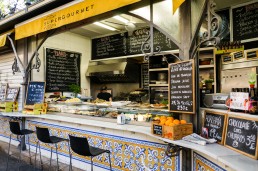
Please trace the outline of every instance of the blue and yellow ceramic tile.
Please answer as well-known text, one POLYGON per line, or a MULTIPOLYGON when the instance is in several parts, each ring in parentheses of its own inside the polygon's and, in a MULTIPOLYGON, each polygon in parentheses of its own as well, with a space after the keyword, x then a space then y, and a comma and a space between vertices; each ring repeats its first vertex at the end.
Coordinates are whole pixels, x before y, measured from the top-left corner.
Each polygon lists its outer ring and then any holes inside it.
POLYGON ((227 171, 204 157, 197 153, 193 152, 193 171, 227 171))
MULTIPOLYGON (((152 142, 135 139, 128 138, 112 135, 78 129, 39 122, 32 121, 28 121, 28 125, 29 129, 35 130, 35 126, 46 127, 50 128, 52 135, 68 138, 68 134, 72 134, 78 136, 82 136, 87 137, 90 145, 93 146, 110 150, 111 152, 111 158, 112 166, 114 170, 124 170, 122 171, 131 170, 144 171, 148 170, 155 171, 179 171, 180 169, 179 165, 180 165, 179 157, 170 158, 165 155, 165 151, 166 145, 152 142)), ((108 155, 104 154, 94 158, 94 164, 100 167, 108 169, 109 165, 108 155)), ((68 156, 68 148, 66 143, 59 143, 59 152, 64 155, 68 156)), ((87 163, 90 163, 90 157, 83 157, 73 154, 73 158, 74 158, 87 163)), ((36 143, 36 137, 31 138, 31 143, 35 145, 36 143)), ((42 144, 41 146, 46 149, 50 147, 42 144)))

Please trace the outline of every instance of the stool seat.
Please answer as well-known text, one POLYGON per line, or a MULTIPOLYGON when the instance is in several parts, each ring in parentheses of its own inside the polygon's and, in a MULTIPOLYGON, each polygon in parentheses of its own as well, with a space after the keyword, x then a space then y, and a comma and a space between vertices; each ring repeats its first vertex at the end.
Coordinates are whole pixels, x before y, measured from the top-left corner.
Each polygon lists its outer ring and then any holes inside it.
MULTIPOLYGON (((22 141, 22 138, 33 133, 34 133, 34 131, 27 129, 21 129, 20 126, 19 122, 15 121, 11 121, 9 122, 11 134, 10 135, 8 150, 7 164, 6 171, 8 171, 9 162, 10 152, 11 138, 12 134, 17 135, 18 140, 20 140, 20 145, 22 141)), ((32 164, 31 159, 30 147, 30 143, 29 136, 28 137, 29 154, 30 164, 32 164)), ((21 160, 21 153, 22 147, 20 147, 19 160, 20 162, 21 160)))
POLYGON ((19 130, 21 131, 21 135, 26 135, 34 133, 34 131, 26 129, 21 129, 23 130, 19 130))
MULTIPOLYGON (((70 152, 70 148, 71 148, 73 152, 82 156, 90 156, 91 158, 91 171, 93 171, 93 162, 92 158, 101 154, 106 153, 108 154, 109 158, 110 171, 111 170, 112 170, 110 155, 111 152, 109 150, 105 149, 98 148, 96 147, 90 146, 86 137, 78 137, 71 135, 69 135, 70 142, 70 146, 69 150, 70 152)), ((72 170, 72 153, 70 153, 70 164, 69 171, 72 170)))
POLYGON ((68 141, 68 139, 62 138, 55 136, 50 136, 50 140, 51 142, 49 143, 58 143, 64 141, 68 141))
MULTIPOLYGON (((61 142, 65 141, 69 143, 68 139, 63 138, 55 136, 50 136, 49 129, 47 128, 37 127, 36 125, 36 133, 38 141, 36 147, 36 154, 37 156, 37 150, 39 146, 40 161, 41 163, 41 167, 43 170, 43 165, 42 161, 41 154, 40 142, 48 144, 55 144, 56 156, 57 171, 58 170, 59 170, 58 152, 58 149, 57 144, 61 142)), ((52 155, 52 147, 50 147, 51 148, 51 152, 50 163, 49 161, 51 167, 52 155)), ((35 166, 36 164, 36 156, 35 157, 35 166)))
POLYGON ((89 149, 92 156, 97 156, 103 153, 110 153, 110 151, 108 150, 98 148, 90 146, 89 145, 89 149))

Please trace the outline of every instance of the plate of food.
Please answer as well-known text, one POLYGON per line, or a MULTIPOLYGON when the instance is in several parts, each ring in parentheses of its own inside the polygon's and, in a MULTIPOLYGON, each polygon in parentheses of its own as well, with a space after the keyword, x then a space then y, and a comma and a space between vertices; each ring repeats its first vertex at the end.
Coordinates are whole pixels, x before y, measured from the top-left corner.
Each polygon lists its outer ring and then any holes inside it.
POLYGON ((153 108, 162 109, 163 108, 167 108, 167 105, 163 104, 151 104, 152 109, 153 108))

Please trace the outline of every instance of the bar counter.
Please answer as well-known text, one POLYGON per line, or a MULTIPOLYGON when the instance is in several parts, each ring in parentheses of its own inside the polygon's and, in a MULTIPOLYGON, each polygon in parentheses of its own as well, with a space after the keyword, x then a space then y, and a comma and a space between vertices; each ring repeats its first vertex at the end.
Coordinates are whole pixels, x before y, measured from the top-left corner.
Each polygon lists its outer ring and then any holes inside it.
MULTIPOLYGON (((181 140, 174 141, 153 135, 151 132, 150 123, 136 123, 139 125, 132 124, 118 125, 115 119, 102 118, 98 117, 84 116, 74 114, 58 113, 51 113, 43 115, 33 115, 23 114, 19 112, 7 113, 2 112, 0 118, 5 120, 10 117, 21 118, 21 117, 26 118, 26 126, 31 129, 35 129, 35 126, 46 126, 53 130, 52 133, 66 137, 70 133, 78 133, 82 135, 86 134, 90 136, 95 136, 95 140, 89 142, 97 146, 102 146, 103 142, 105 142, 103 148, 107 147, 110 142, 113 144, 112 150, 114 154, 113 156, 112 163, 114 170, 132 169, 138 169, 141 167, 149 167, 150 169, 157 170, 171 168, 178 171, 181 170, 181 164, 180 157, 176 157, 170 158, 164 155, 164 151, 168 142, 185 148, 191 149, 192 151, 208 157, 214 163, 227 170, 231 170, 246 171, 247 167, 249 171, 258 171, 258 161, 245 156, 237 152, 218 144, 208 144, 205 146, 200 145, 181 140), (118 141, 124 141, 120 143, 124 147, 120 149, 120 156, 117 152, 118 141), (136 157, 125 160, 129 154, 136 157), (140 153, 138 149, 142 149, 145 153, 140 153), (148 159, 145 155, 153 157, 153 159, 148 159), (155 163, 154 161, 158 161, 161 165, 155 163), (157 152, 154 156, 153 151, 157 152), (133 161, 138 160, 139 163, 133 161), (169 159, 169 163, 165 161, 169 159), (118 161, 116 157, 120 158, 118 161)), ((80 162, 89 163, 88 159, 82 159, 75 157, 75 166, 83 169, 83 164, 80 162)), ((61 151, 63 161, 67 161, 68 163, 67 147, 64 147, 64 152, 61 151)), ((104 169, 108 169, 108 163, 103 164, 103 162, 97 162, 96 166, 104 169)), ((215 111, 226 112, 233 115, 240 115, 242 114, 223 110, 217 110, 215 111)), ((43 147, 45 151, 44 155, 48 156, 49 151, 48 151, 47 147, 43 147)), ((258 117, 251 115, 247 117, 258 117)), ((0 139, 5 141, 8 139, 0 139)), ((34 143, 32 139, 32 144, 34 143)), ((64 144, 60 146, 65 146, 64 144)))

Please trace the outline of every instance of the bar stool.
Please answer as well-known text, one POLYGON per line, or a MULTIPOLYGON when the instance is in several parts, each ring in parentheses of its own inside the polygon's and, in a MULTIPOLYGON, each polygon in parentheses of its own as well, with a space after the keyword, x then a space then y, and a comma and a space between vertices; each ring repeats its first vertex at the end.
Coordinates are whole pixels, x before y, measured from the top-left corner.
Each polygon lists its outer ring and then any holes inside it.
MULTIPOLYGON (((41 165, 41 169, 43 169, 43 164, 41 154, 40 142, 48 144, 55 144, 56 153, 57 169, 58 171, 59 169, 59 164, 58 157, 57 144, 61 142, 66 141, 68 142, 68 147, 69 145, 69 140, 67 139, 55 136, 50 136, 49 129, 47 128, 36 127, 36 134, 39 141, 37 142, 36 149, 36 154, 37 156, 37 149, 39 146, 40 161, 41 165)), ((50 162, 50 166, 51 168, 52 156, 52 146, 51 149, 51 153, 50 162)), ((35 166, 36 164, 36 156, 35 157, 35 166)), ((69 152, 70 154, 70 151, 69 152)))
MULTIPOLYGON (((33 133, 34 133, 34 131, 26 129, 20 129, 20 125, 19 122, 13 121, 11 121, 9 122, 11 134, 10 135, 8 150, 7 163, 7 165, 6 170, 8 171, 9 161, 10 154, 10 150, 11 140, 12 134, 16 135, 19 140, 20 140, 20 144, 21 146, 21 142, 22 138, 26 136, 27 135, 28 135, 28 139, 29 151, 30 164, 32 164, 31 159, 30 146, 29 135, 33 133)), ((20 146, 19 161, 20 163, 21 161, 21 153, 22 147, 20 146)))
MULTIPOLYGON (((69 134, 70 143, 70 147, 74 153, 78 154, 82 156, 90 156, 91 158, 91 171, 93 171, 93 157, 97 156, 104 153, 108 153, 109 155, 110 170, 112 171, 111 161, 110 156, 110 151, 108 150, 103 149, 95 147, 90 146, 86 137, 77 137, 70 135, 69 134)), ((72 170, 72 153, 70 153, 70 164, 69 171, 72 170)))

